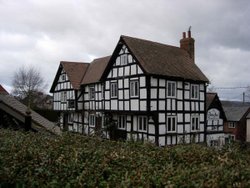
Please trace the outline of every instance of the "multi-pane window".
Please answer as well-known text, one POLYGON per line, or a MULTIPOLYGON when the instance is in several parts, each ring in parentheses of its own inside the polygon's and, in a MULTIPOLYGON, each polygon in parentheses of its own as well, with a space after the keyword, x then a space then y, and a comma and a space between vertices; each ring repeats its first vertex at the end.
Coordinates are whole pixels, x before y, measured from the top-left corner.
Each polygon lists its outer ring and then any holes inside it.
POLYGON ((67 92, 65 91, 61 93, 61 102, 66 102, 67 100, 67 92))
POLYGON ((198 99, 199 97, 199 85, 191 85, 191 99, 198 99))
POLYGON ((167 116, 167 132, 176 132, 177 118, 176 116, 167 116))
POLYGON ((91 100, 95 99, 95 87, 94 86, 90 86, 89 89, 89 96, 90 100, 91 100))
POLYGON ((118 82, 111 82, 111 87, 110 85, 111 89, 111 97, 114 98, 112 97, 117 97, 118 90, 117 83, 118 82))
POLYGON ((147 132, 147 129, 148 121, 146 116, 139 116, 138 119, 138 130, 140 131, 147 132))
POLYGON ((69 101, 68 99, 68 108, 74 108, 75 106, 75 100, 74 99, 70 99, 69 101))
POLYGON ((103 84, 101 87, 102 91, 101 89, 101 98, 104 99, 104 91, 105 93, 104 88, 105 88, 103 84))
POLYGON ((138 80, 131 80, 130 83, 130 95, 131 97, 135 97, 139 96, 139 84, 138 80))
POLYGON ((167 81, 167 96, 170 97, 176 97, 176 82, 171 81, 167 81))
POLYGON ((127 54, 124 54, 120 56, 121 60, 121 65, 127 65, 128 61, 128 57, 127 54))
POLYGON ((217 140, 211 140, 210 142, 210 146, 219 146, 219 141, 217 140))
POLYGON ((236 127, 236 123, 234 122, 229 122, 228 127, 229 128, 235 128, 236 127))
POLYGON ((235 135, 229 135, 228 137, 230 141, 234 141, 235 139, 235 135))
POLYGON ((63 73, 61 77, 63 82, 64 81, 66 80, 66 75, 64 74, 63 73))
POLYGON ((199 130, 200 126, 199 121, 199 116, 195 115, 196 116, 192 116, 191 119, 191 129, 192 131, 196 131, 199 130))
POLYGON ((126 116, 122 115, 120 116, 118 116, 118 128, 121 129, 125 129, 126 123, 126 116))
POLYGON ((96 118, 94 114, 90 114, 89 117, 89 126, 94 127, 95 127, 95 124, 96 118))
POLYGON ((68 115, 68 121, 69 123, 73 123, 74 115, 75 114, 71 113, 68 115))

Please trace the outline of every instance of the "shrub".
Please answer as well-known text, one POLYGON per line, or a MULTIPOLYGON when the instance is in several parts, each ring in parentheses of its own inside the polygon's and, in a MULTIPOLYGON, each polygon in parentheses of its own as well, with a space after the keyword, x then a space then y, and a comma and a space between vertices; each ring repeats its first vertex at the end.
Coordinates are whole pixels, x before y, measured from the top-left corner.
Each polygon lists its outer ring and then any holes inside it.
POLYGON ((246 187, 250 186, 250 153, 248 149, 244 150, 236 145, 217 150, 200 145, 182 145, 171 147, 160 148, 150 144, 145 144, 133 142, 118 142, 94 138, 75 134, 65 133, 61 136, 46 136, 38 133, 24 132, 5 130, 0 130, 0 187, 16 186, 17 187, 162 187, 166 186, 173 187, 246 187))

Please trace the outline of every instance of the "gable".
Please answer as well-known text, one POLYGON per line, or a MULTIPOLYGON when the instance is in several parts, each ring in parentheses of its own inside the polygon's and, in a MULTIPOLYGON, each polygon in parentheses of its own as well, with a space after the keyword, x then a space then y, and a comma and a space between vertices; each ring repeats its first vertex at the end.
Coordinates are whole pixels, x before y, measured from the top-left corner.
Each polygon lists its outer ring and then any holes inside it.
POLYGON ((138 60, 145 71, 150 74, 157 75, 172 77, 183 79, 208 82, 208 80, 206 77, 197 66, 193 61, 188 52, 178 47, 163 44, 146 40, 129 37, 125 36, 121 36, 121 40, 125 42, 129 48, 133 53, 138 60))
POLYGON ((115 49, 111 57, 109 64, 106 69, 103 75, 103 78, 107 77, 109 71, 116 60, 118 54, 121 55, 120 51, 123 45, 126 45, 128 51, 136 61, 140 67, 142 71, 146 74, 163 76, 168 77, 176 78, 184 80, 191 80, 196 81, 209 82, 207 78, 193 61, 193 60, 190 56, 187 51, 180 48, 159 43, 141 39, 125 36, 121 36, 115 49))
POLYGON ((54 79, 53 83, 51 87, 50 92, 54 93, 57 83, 61 81, 62 81, 62 79, 61 74, 64 73, 68 76, 66 77, 69 81, 73 88, 73 89, 77 90, 80 89, 81 81, 89 65, 89 63, 73 62, 61 61, 56 75, 54 79))
POLYGON ((125 43, 119 42, 113 54, 110 59, 110 61, 108 65, 106 70, 105 70, 103 78, 107 77, 108 78, 124 77, 129 76, 144 74, 144 71, 140 65, 140 64, 133 54, 129 49, 125 43))
POLYGON ((217 94, 218 93, 207 93, 206 96, 206 106, 207 116, 209 116, 209 112, 210 114, 212 110, 213 111, 215 115, 215 111, 212 109, 215 109, 219 111, 220 117, 221 117, 225 120, 226 120, 226 116, 220 100, 217 94))

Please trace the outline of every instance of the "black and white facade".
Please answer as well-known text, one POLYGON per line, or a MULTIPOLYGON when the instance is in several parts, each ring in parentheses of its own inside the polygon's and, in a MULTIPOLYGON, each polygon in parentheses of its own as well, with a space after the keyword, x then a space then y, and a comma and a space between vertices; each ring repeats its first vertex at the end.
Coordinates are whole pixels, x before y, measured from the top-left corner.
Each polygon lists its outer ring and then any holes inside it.
MULTIPOLYGON (((189 30, 188 39, 184 33, 180 48, 166 45, 145 40, 124 36, 121 37, 111 57, 98 59, 90 63, 82 79, 80 92, 82 97, 82 107, 81 111, 82 117, 82 133, 89 134, 99 133, 103 136, 108 138, 112 137, 111 133, 107 130, 107 126, 111 125, 115 126, 116 132, 118 138, 128 140, 132 139, 152 142, 159 146, 172 145, 183 143, 193 143, 205 142, 206 104, 206 86, 208 82, 206 77, 194 63, 194 41, 189 30)), ((58 95, 55 89, 54 97, 58 95)), ((60 101, 55 100, 54 105, 60 101)))
POLYGON ((80 91, 78 82, 82 79, 74 78, 78 75, 73 75, 76 69, 80 69, 80 71, 84 73, 88 64, 62 61, 59 67, 54 81, 51 90, 53 93, 53 109, 59 112, 59 121, 58 123, 61 129, 76 132, 82 132, 82 115, 83 97, 80 91))
POLYGON ((224 131, 224 122, 226 119, 226 117, 221 103, 217 94, 215 93, 207 93, 206 101, 207 105, 206 104, 207 112, 207 117, 206 138, 207 144, 208 146, 212 146, 219 147, 224 145, 225 143, 225 139, 226 137, 224 131))

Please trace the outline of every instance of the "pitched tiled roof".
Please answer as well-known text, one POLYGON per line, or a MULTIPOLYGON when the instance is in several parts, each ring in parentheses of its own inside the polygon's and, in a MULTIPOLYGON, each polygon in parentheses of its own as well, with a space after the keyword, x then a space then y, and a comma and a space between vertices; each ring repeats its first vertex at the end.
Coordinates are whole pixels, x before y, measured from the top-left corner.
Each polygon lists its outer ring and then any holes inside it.
POLYGON ((77 90, 80 89, 81 81, 83 78, 89 65, 89 63, 76 62, 62 61, 61 61, 57 72, 50 90, 50 92, 54 92, 54 90, 58 81, 60 74, 62 69, 64 69, 69 78, 71 85, 72 83, 73 88, 77 90))
POLYGON ((9 94, 3 87, 0 83, 0 94, 9 94))
POLYGON ((215 98, 217 94, 215 93, 207 93, 206 96, 206 109, 208 110, 209 107, 215 98))
MULTIPOLYGON (((14 112, 20 115, 17 117, 22 117, 24 118, 26 114, 27 106, 26 106, 17 100, 13 97, 9 95, 6 95, 0 94, 0 108, 2 108, 2 110, 10 109, 12 109, 7 111, 9 111, 9 113, 11 113, 10 111, 14 112)), ((56 134, 60 134, 61 132, 60 128, 53 123, 48 120, 34 111, 32 109, 31 111, 32 123, 32 127, 39 130, 44 129, 48 131, 56 134)), ((10 115, 14 116, 14 114, 10 115)))
POLYGON ((99 58, 92 61, 88 68, 86 73, 84 77, 83 76, 82 84, 87 84, 92 83, 99 82, 102 75, 108 63, 111 56, 107 56, 105 57, 99 58))
POLYGON ((74 89, 79 89, 81 84, 81 81, 87 69, 88 69, 89 63, 84 63, 70 62, 62 61, 61 64, 63 67, 63 68, 67 74, 72 85, 74 89))
POLYGON ((125 43, 147 73, 151 74, 167 76, 187 79, 208 82, 208 80, 206 77, 197 66, 190 57, 188 52, 178 47, 171 46, 159 43, 141 39, 134 38, 126 36, 121 36, 121 40, 125 43))
POLYGON ((240 121, 243 116, 247 113, 250 107, 250 105, 249 103, 245 103, 237 101, 221 101, 224 111, 228 121, 240 121))

